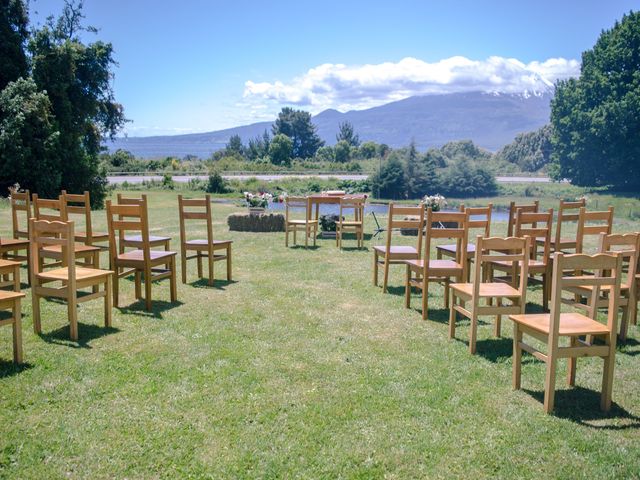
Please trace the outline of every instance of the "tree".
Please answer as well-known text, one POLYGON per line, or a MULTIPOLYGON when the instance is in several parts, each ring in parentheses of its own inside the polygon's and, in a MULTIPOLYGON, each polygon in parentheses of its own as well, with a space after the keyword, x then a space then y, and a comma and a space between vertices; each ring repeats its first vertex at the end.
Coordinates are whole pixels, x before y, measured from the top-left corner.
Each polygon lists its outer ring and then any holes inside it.
POLYGON ((406 188, 405 173, 402 163, 395 157, 391 157, 372 178, 372 192, 380 198, 395 199, 401 199, 405 197, 406 188))
POLYGON ((640 12, 631 12, 609 30, 603 31, 592 49, 583 53, 580 78, 558 81, 551 107, 553 158, 554 165, 551 170, 557 178, 566 178, 576 185, 587 186, 611 186, 636 192, 640 187, 640 88, 640 12))
POLYGON ((368 141, 361 144, 359 148, 359 157, 365 159, 370 159, 375 157, 377 152, 377 143, 370 141, 368 141))
POLYGON ((0 0, 0 91, 6 87, 8 83, 16 80, 21 77, 26 77, 28 73, 28 66, 25 48, 26 42, 28 38, 28 12, 27 7, 22 0, 0 0))
POLYGON ((350 160, 351 148, 349 143, 345 140, 341 140, 335 145, 334 149, 335 161, 341 163, 345 163, 350 160))
POLYGON ((262 136, 258 136, 253 139, 249 139, 248 144, 246 151, 247 157, 251 160, 255 160, 263 158, 267 156, 269 150, 270 138, 269 133, 265 130, 262 136))
POLYGON ((284 107, 279 114, 272 128, 273 135, 283 134, 291 139, 293 146, 292 155, 297 158, 310 158, 314 156, 316 152, 324 143, 317 134, 317 128, 311 121, 311 114, 307 112, 299 110, 295 110, 289 107, 284 107))
POLYGON ((227 155, 233 155, 244 156, 244 146, 241 137, 236 134, 230 137, 228 142, 225 148, 227 155))
POLYGON ((406 166, 405 170, 406 180, 407 198, 414 199, 420 198, 429 193, 434 193, 437 188, 437 176, 434 162, 428 157, 421 157, 417 151, 414 140, 409 147, 406 158, 406 166))
POLYGON ((318 161, 331 162, 335 161, 334 149, 330 146, 322 146, 317 150, 316 154, 316 158, 318 161))
POLYGON ((24 188, 40 193, 44 196, 55 198, 59 195, 61 182, 59 136, 54 126, 51 104, 45 92, 39 91, 33 79, 20 79, 9 84, 0 93, 0 193, 7 194, 7 187, 17 182, 24 188))
POLYGON ((478 147, 470 140, 461 140, 447 143, 441 147, 441 151, 444 156, 449 159, 464 157, 469 160, 489 160, 491 157, 491 153, 478 147))
POLYGON ((98 158, 102 139, 106 136, 113 138, 125 121, 122 106, 115 102, 111 86, 112 74, 111 70, 114 65, 112 44, 99 41, 85 45, 80 39, 79 34, 84 31, 95 32, 93 28, 82 26, 82 2, 66 0, 63 12, 56 23, 51 17, 42 28, 34 32, 28 45, 32 56, 32 74, 38 88, 47 92, 54 116, 54 125, 59 134, 60 156, 65 159, 60 164, 60 187, 73 192, 90 191, 93 207, 101 206, 105 195, 106 180, 104 172, 100 171, 98 158))
POLYGON ((533 172, 541 169, 551 161, 552 146, 551 143, 551 126, 547 125, 535 131, 517 135, 512 143, 505 146, 500 151, 496 153, 496 159, 515 164, 523 171, 533 172))
POLYGON ((461 198, 485 196, 489 196, 494 195, 497 191, 497 184, 494 176, 488 168, 484 168, 464 157, 460 157, 460 159, 456 161, 448 168, 441 172, 440 176, 439 185, 442 194, 461 198))
POLYGON ((226 182, 220 173, 216 169, 209 174, 206 190, 209 193, 213 193, 220 194, 225 193, 228 191, 226 182))
POLYGON ((276 165, 290 166, 293 147, 293 142, 289 137, 283 134, 276 134, 271 141, 269 148, 269 157, 271 158, 271 162, 276 165))
POLYGON ((359 135, 355 133, 353 125, 349 122, 346 121, 339 124, 339 131, 335 138, 337 142, 343 141, 347 142, 351 146, 358 147, 360 144, 359 135))

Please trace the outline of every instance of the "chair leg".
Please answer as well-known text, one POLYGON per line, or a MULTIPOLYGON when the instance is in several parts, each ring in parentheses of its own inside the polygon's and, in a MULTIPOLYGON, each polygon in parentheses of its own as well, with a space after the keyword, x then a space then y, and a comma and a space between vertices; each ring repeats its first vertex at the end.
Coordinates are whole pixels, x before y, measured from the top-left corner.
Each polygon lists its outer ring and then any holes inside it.
POLYGON ((285 247, 288 247, 289 245, 289 230, 288 226, 285 226, 285 247))
POLYGON ((521 373, 522 353, 522 349, 519 342, 522 342, 523 335, 517 323, 514 322, 513 345, 513 364, 512 377, 513 389, 518 390, 521 388, 521 373))
POLYGON ((405 290, 405 308, 410 308, 411 298, 411 286, 410 282, 411 278, 411 273, 410 268, 408 265, 406 268, 405 290))
MULTIPOLYGON (((568 386, 574 386, 575 382, 577 362, 577 357, 572 356, 568 358, 567 382, 568 386)), ((570 337, 570 347, 574 347, 578 345, 577 339, 574 337, 570 337)))
POLYGON ((376 286, 378 285, 378 254, 376 250, 374 250, 373 261, 373 285, 376 286))
POLYGON ((187 283, 187 268, 186 251, 183 249, 181 252, 181 263, 182 279, 182 283, 185 284, 187 283))
POLYGON ((621 307, 622 309, 622 315, 620 325, 620 332, 619 337, 622 342, 626 341, 628 329, 629 317, 629 311, 631 307, 629 298, 627 298, 627 304, 621 307))
POLYGON ((35 292, 36 284, 37 283, 33 282, 32 287, 32 310, 34 331, 37 335, 41 333, 41 322, 40 301, 40 296, 35 292))
MULTIPOLYGON (((498 314, 496 317, 494 329, 494 335, 499 338, 501 335, 501 323, 502 315, 498 314)), ((498 308, 502 307, 503 302, 502 298, 498 298, 497 301, 497 306, 498 308)))
POLYGON ((427 320, 428 306, 428 286, 429 284, 426 279, 423 279, 422 290, 422 318, 423 320, 427 320))
MULTIPOLYGON (((207 257, 208 259, 208 285, 213 287, 214 283, 214 253, 212 250, 207 257)), ((227 263, 228 261, 228 256, 227 258, 227 263)))
POLYGON ((557 359, 554 355, 550 353, 547 359, 547 366, 545 383, 544 404, 544 410, 546 413, 550 413, 554 410, 555 394, 556 372, 557 366, 557 359))
POLYGON ((138 300, 142 298, 141 288, 142 276, 142 272, 136 269, 135 274, 135 298, 138 300))
POLYGON ((470 318, 471 325, 469 345, 469 349, 471 354, 476 354, 477 329, 478 318, 477 311, 477 305, 478 299, 472 299, 471 320, 470 318))
POLYGON ((120 307, 119 306, 119 280, 118 269, 116 268, 114 269, 113 288, 113 303, 116 308, 120 307))
POLYGON ((548 304, 549 300, 549 293, 548 295, 549 287, 549 275, 545 273, 542 276, 543 290, 542 288, 543 300, 543 308, 545 312, 548 312, 549 310, 548 304))
POLYGON ((232 248, 230 244, 227 248, 227 260, 226 258, 227 266, 227 279, 229 282, 232 281, 232 248))
POLYGON ((454 339, 455 337, 456 321, 457 313, 455 309, 457 298, 453 290, 451 293, 451 302, 449 320, 449 339, 454 339))
POLYGON ((105 291, 104 305, 105 315, 105 327, 111 327, 112 323, 112 275, 108 275, 104 285, 105 291))
POLYGON ((293 241, 294 245, 297 245, 297 227, 294 227, 293 230, 293 241))
POLYGON ((387 293, 388 289, 388 284, 389 270, 390 266, 388 261, 385 257, 384 268, 383 291, 383 293, 387 293))
POLYGON ((68 314, 70 326, 70 337, 72 341, 78 341, 78 333, 77 310, 77 292, 73 292, 69 292, 71 293, 67 300, 68 314))
POLYGON ((317 230, 317 224, 314 224, 313 229, 313 244, 314 248, 316 246, 317 230))
POLYGON ((145 298, 145 306, 147 311, 152 311, 151 289, 152 291, 152 279, 151 268, 146 268, 144 272, 144 276, 145 298))
POLYGON ((607 412, 610 410, 612 401, 612 396, 613 378, 615 362, 615 336, 613 342, 609 342, 610 348, 609 355, 604 358, 604 363, 601 398, 601 411, 607 412))
POLYGON ((307 225, 305 225, 305 248, 308 248, 308 241, 310 234, 310 227, 307 223, 307 225))
POLYGON ((202 252, 199 250, 197 250, 197 263, 198 277, 200 280, 203 276, 203 271, 202 252))
POLYGON ((21 310, 21 299, 19 298, 14 300, 13 309, 13 356, 15 364, 19 364, 23 362, 22 340, 21 310))
POLYGON ((177 287, 176 262, 175 256, 172 256, 170 263, 171 272, 170 281, 170 296, 171 302, 177 302, 177 287))

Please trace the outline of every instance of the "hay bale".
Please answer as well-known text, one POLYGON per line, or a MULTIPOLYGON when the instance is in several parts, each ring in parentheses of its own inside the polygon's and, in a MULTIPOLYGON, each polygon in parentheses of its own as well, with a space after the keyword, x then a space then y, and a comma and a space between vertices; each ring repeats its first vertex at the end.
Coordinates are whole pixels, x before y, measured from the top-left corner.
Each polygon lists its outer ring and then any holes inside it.
POLYGON ((285 217, 281 214, 262 214, 258 215, 242 214, 230 214, 227 219, 228 228, 233 231, 254 232, 285 232, 285 217))

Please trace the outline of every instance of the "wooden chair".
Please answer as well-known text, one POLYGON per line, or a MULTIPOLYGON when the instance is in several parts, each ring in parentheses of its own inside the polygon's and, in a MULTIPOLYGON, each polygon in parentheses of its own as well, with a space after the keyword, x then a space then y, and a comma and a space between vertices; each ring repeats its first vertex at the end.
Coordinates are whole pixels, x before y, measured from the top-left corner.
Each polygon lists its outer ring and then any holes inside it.
POLYGON ((177 292, 175 262, 176 252, 161 250, 151 250, 146 200, 137 205, 113 205, 109 199, 106 203, 108 228, 110 239, 110 250, 111 264, 116 272, 113 291, 115 307, 119 306, 119 278, 127 276, 131 273, 135 273, 135 299, 141 299, 141 278, 144 274, 146 311, 151 311, 152 307, 151 290, 153 281, 169 278, 170 282, 170 295, 172 303, 177 301, 177 292), (121 243, 125 240, 127 231, 140 233, 138 235, 142 240, 141 248, 121 253, 121 243))
POLYGON ((24 192, 13 192, 11 195, 11 201, 13 236, 14 239, 29 239, 29 234, 28 230, 29 220, 32 216, 31 199, 29 190, 25 190, 24 192), (21 227, 21 223, 20 216, 23 214, 20 212, 24 212, 24 227, 21 227))
MULTIPOLYGON (((12 261, 19 262, 26 261, 28 270, 30 267, 29 239, 4 238, 0 238, 0 259, 3 261, 12 261), (24 255, 19 252, 25 251, 24 255)), ((0 276, 5 280, 4 275, 0 276)))
POLYGON ((584 253, 585 241, 585 237, 592 236, 599 237, 601 233, 610 234, 612 232, 614 208, 610 207, 605 211, 587 211, 585 207, 581 207, 578 216, 578 222, 575 248, 577 253, 584 253))
POLYGON ((339 218, 336 224, 336 244, 341 250, 342 246, 342 241, 344 233, 351 231, 355 233, 357 240, 357 248, 363 248, 364 244, 364 208, 366 200, 365 196, 345 196, 340 198, 339 218), (346 220, 346 216, 351 211, 353 211, 353 220, 346 220))
POLYGON ((514 236, 516 220, 516 217, 519 210, 525 213, 537 213, 539 210, 539 201, 537 200, 530 204, 516 204, 514 201, 510 202, 508 223, 507 230, 507 237, 511 237, 514 236))
MULTIPOLYGON (((68 222, 68 214, 63 196, 61 195, 56 199, 47 199, 39 198, 37 194, 33 194, 32 204, 34 209, 34 218, 39 221, 60 222, 68 222)), ((79 265, 97 269, 99 268, 99 260, 100 248, 96 246, 88 245, 78 242, 74 242, 74 259, 80 260, 79 265)), ((39 271, 45 270, 43 268, 56 267, 62 265, 63 256, 61 244, 47 244, 42 247, 42 251, 38 258, 39 264, 39 271), (54 263, 45 263, 45 259, 51 259, 54 263)))
POLYGON ((554 255, 551 312, 547 314, 521 314, 508 316, 514 323, 513 388, 521 389, 521 367, 523 350, 530 353, 538 359, 546 363, 546 372, 544 402, 544 411, 550 413, 554 408, 557 361, 561 358, 569 358, 568 385, 575 385, 576 357, 590 356, 601 357, 605 361, 602 382, 601 407, 602 411, 609 411, 611 404, 616 345, 617 315, 620 285, 620 273, 622 266, 622 257, 618 255, 600 254, 593 255, 577 254, 569 255, 559 252, 554 255), (598 298, 600 289, 608 288, 610 292, 608 303, 608 320, 606 325, 590 317, 578 312, 561 312, 563 290, 578 287, 592 286, 591 302, 598 298), (524 341, 524 334, 532 337, 546 345, 546 353, 524 341), (585 276, 565 276, 564 272, 569 271, 575 272, 583 270, 595 270, 598 274, 585 276), (604 344, 596 344, 584 342, 579 338, 592 335, 602 340, 604 344), (560 346, 560 337, 569 338, 569 346, 560 346))
POLYGON ((20 269, 21 263, 15 261, 0 259, 0 277, 3 281, 0 281, 0 289, 9 286, 13 290, 19 293, 21 288, 20 281, 20 269))
MULTIPOLYGON (((465 208, 463 204, 459 207, 461 212, 468 211, 469 215, 468 228, 470 236, 471 230, 478 229, 482 229, 482 237, 490 237, 491 219, 493 204, 489 203, 486 207, 469 207, 465 208)), ((436 247, 437 251, 437 258, 442 260, 443 256, 452 258, 456 258, 456 244, 451 244, 447 245, 440 245, 436 247)), ((470 267, 475 255, 475 244, 470 242, 466 244, 467 252, 466 258, 469 263, 467 270, 467 281, 469 281, 470 267)))
POLYGON ((313 238, 313 246, 316 246, 316 239, 318 228, 318 220, 312 217, 311 198, 307 197, 297 197, 287 196, 285 202, 285 246, 288 247, 289 243, 289 232, 293 232, 293 238, 294 246, 296 243, 296 235, 298 230, 304 231, 305 237, 305 247, 308 247, 308 240, 310 236, 313 238), (293 209, 304 209, 305 214, 303 219, 294 219, 291 214, 293 209))
POLYGON ((68 315, 70 326, 70 338, 74 341, 78 340, 78 332, 77 309, 78 303, 104 297, 104 305, 105 327, 110 327, 111 320, 112 271, 77 266, 75 260, 74 223, 31 219, 30 224, 31 257, 35 260, 31 272, 32 298, 34 326, 34 330, 38 335, 41 331, 40 298, 45 297, 61 298, 67 300, 68 315), (61 267, 49 270, 41 270, 40 256, 46 248, 45 246, 58 246, 61 251, 61 267), (81 289, 92 286, 92 293, 81 294, 81 289), (56 288, 47 284, 59 282, 60 286, 56 288), (98 290, 100 285, 104 286, 103 291, 98 290))
MULTIPOLYGON (((556 221, 556 227, 555 234, 552 238, 551 243, 551 252, 571 250, 576 250, 576 239, 568 236, 563 237, 562 232, 567 223, 573 222, 577 222, 579 217, 578 211, 586 205, 586 200, 583 198, 576 201, 568 201, 560 200, 559 205, 558 213, 556 221)), ((538 239, 538 244, 542 245, 542 239, 538 239)))
MULTIPOLYGON (((123 236, 120 240, 119 248, 121 248, 120 254, 124 253, 127 246, 136 249, 141 249, 143 245, 143 241, 141 235, 131 235, 129 236, 123 236)), ((145 210, 148 205, 147 194, 142 194, 140 198, 134 197, 124 197, 121 193, 117 193, 117 205, 146 205, 145 210)), ((149 235, 149 244, 151 248, 162 247, 168 252, 170 249, 170 245, 171 237, 163 236, 149 235)), ((122 221, 124 218, 120 218, 122 221)))
MULTIPOLYGON (((599 240, 598 253, 618 254, 622 259, 622 270, 620 274, 620 296, 617 304, 622 310, 622 316, 620 324, 620 337, 621 341, 626 341, 629 319, 635 318, 637 306, 637 298, 636 277, 638 261, 640 250, 640 233, 616 234, 608 234, 602 233, 599 240)), ((600 296, 594 301, 582 303, 590 298, 594 287, 590 285, 576 285, 566 289, 577 297, 573 300, 564 300, 564 302, 586 311, 589 317, 596 318, 596 309, 608 308, 611 287, 600 287, 600 296)))
POLYGON ((25 294, 18 291, 10 291, 0 290, 0 311, 4 311, 8 310, 12 313, 8 318, 0 319, 0 326, 8 325, 12 325, 13 341, 13 359, 16 364, 22 363, 23 359, 21 324, 21 301, 25 296, 25 294))
POLYGON ((405 307, 410 308, 412 287, 418 288, 422 293, 422 319, 427 320, 428 304, 428 289, 429 283, 439 283, 444 285, 444 303, 447 308, 449 304, 449 287, 452 277, 457 283, 466 278, 466 270, 467 266, 466 255, 467 249, 463 247, 468 243, 468 213, 456 212, 434 212, 429 206, 427 213, 425 234, 421 228, 418 235, 425 235, 424 242, 424 252, 421 259, 411 260, 405 260, 406 267, 405 294, 405 307), (453 259, 431 259, 431 249, 439 239, 455 241, 457 257, 453 259))
POLYGON ((214 240, 213 235, 211 204, 211 196, 207 194, 204 199, 184 199, 182 195, 178 195, 180 226, 182 277, 182 282, 187 283, 187 260, 197 258, 198 277, 203 279, 203 257, 208 259, 208 282, 211 287, 214 283, 214 262, 226 260, 227 274, 227 280, 231 282, 232 276, 231 270, 232 248, 232 240, 214 240), (187 234, 185 224, 185 220, 204 220, 206 224, 206 239, 199 239, 187 240, 187 234), (189 251, 196 252, 191 256, 187 256, 189 251))
MULTIPOLYGON (((62 189, 62 197, 64 201, 67 216, 76 215, 82 216, 84 223, 85 231, 76 231, 76 236, 75 240, 90 246, 99 243, 108 242, 109 237, 107 232, 98 232, 94 231, 92 226, 91 211, 90 194, 87 190, 82 194, 70 194, 62 189)), ((103 250, 108 250, 108 245, 97 245, 103 250)))
POLYGON ((476 346, 478 317, 485 315, 496 315, 495 335, 500 337, 501 323, 501 316, 510 314, 523 313, 525 308, 528 271, 528 262, 530 246, 530 239, 513 237, 503 238, 494 237, 490 238, 483 238, 479 235, 476 242, 475 269, 473 283, 457 283, 451 284, 452 301, 449 322, 449 335, 451 339, 455 338, 456 318, 456 312, 471 320, 469 348, 471 354, 476 354, 476 346), (519 281, 517 288, 507 283, 494 281, 482 282, 482 271, 486 268, 491 268, 495 261, 512 262, 512 269, 520 269, 519 281), (484 305, 480 304, 482 300, 486 301, 484 305), (467 309, 467 303, 472 305, 467 309), (506 299, 509 303, 504 305, 506 299))
POLYGON ((383 265, 383 292, 387 293, 389 269, 390 265, 395 264, 404 264, 404 260, 413 260, 421 258, 422 244, 423 236, 419 233, 424 227, 424 206, 421 202, 419 206, 404 206, 389 203, 386 242, 384 246, 374 246, 373 271, 373 285, 378 286, 378 275, 379 265, 383 265), (417 246, 391 245, 391 240, 393 229, 406 229, 415 230, 417 234, 417 246))
MULTIPOLYGON (((528 284, 537 281, 537 276, 541 277, 539 281, 542 285, 543 307, 547 311, 550 292, 551 264, 550 257, 550 244, 553 219, 553 208, 546 211, 548 212, 533 213, 518 211, 516 217, 515 236, 519 238, 530 237, 530 246, 538 239, 543 239, 542 250, 539 254, 536 248, 531 248, 529 253, 528 268, 528 284)), ((510 275, 502 278, 516 288, 519 266, 514 270, 513 262, 498 260, 491 264, 491 273, 488 277, 498 280, 492 273, 497 270, 510 275)))

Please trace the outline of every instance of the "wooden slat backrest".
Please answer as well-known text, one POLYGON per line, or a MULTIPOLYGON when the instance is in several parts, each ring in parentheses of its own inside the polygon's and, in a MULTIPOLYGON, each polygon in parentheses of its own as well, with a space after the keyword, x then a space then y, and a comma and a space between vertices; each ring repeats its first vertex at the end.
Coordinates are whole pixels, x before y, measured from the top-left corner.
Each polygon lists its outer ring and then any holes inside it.
POLYGON ((339 216, 342 217, 352 211, 355 217, 355 221, 362 222, 364 215, 364 208, 366 200, 366 197, 358 195, 350 195, 348 196, 344 196, 340 198, 340 203, 339 216))
MULTIPOLYGON (((594 304, 599 297, 601 287, 606 286, 611 287, 609 298, 607 328, 609 332, 609 337, 614 350, 617 331, 617 319, 621 280, 622 258, 619 254, 597 254, 593 255, 579 254, 565 254, 558 251, 554 256, 553 265, 549 341, 553 348, 557 348, 559 335, 560 317, 562 303, 562 291, 577 286, 592 286, 591 294, 587 300, 589 314, 595 319, 597 309, 594 304), (594 271, 595 275, 575 276, 570 275, 575 272, 586 271, 594 271)), ((584 308, 579 312, 584 314, 584 308)))
POLYGON ((528 212, 524 212, 519 209, 516 216, 515 237, 530 237, 531 246, 530 253, 530 258, 535 259, 536 251, 533 247, 537 239, 542 238, 544 242, 542 254, 542 260, 547 266, 550 256, 550 247, 551 233, 553 221, 553 209, 549 209, 545 212, 534 213, 528 212))
POLYGON ((127 232, 139 232, 142 239, 141 248, 144 254, 144 260, 149 262, 150 256, 149 231, 146 200, 136 204, 118 205, 120 204, 112 204, 111 200, 107 200, 106 205, 108 230, 109 236, 109 248, 112 259, 111 265, 115 265, 115 258, 119 252, 124 251, 124 244, 121 249, 118 248, 123 241, 127 232))
POLYGON ((92 237, 92 228, 91 211, 90 194, 87 190, 82 194, 70 194, 65 191, 67 190, 62 190, 62 197, 64 201, 67 214, 67 216, 76 215, 82 216, 87 240, 90 244, 92 237))
MULTIPOLYGON (((456 255, 455 262, 461 264, 464 270, 463 278, 466 278, 467 260, 468 226, 469 216, 467 212, 434 212, 431 207, 428 207, 426 213, 426 227, 424 231, 424 273, 428 275, 428 265, 431 258, 431 251, 435 244, 434 239, 439 239, 454 240, 456 243, 456 255)), ((424 230, 419 230, 421 234, 424 230)))
POLYGON ((519 209, 524 213, 535 213, 539 211, 539 202, 537 200, 530 204, 516 204, 516 202, 510 202, 509 211, 508 225, 507 230, 507 237, 513 236, 515 231, 516 216, 519 209))
POLYGON ((558 217, 556 222, 555 241, 556 249, 559 249, 561 244, 561 235, 563 224, 567 222, 574 222, 578 221, 580 207, 581 208, 585 207, 587 201, 583 198, 576 201, 568 201, 560 200, 558 212, 558 217))
POLYGON ((213 247, 213 231, 212 224, 211 197, 208 193, 204 199, 184 199, 182 195, 178 196, 181 245, 185 246, 187 240, 186 220, 204 220, 206 224, 208 245, 212 251, 213 247))
POLYGON ((288 222, 291 220, 291 209, 305 209, 305 220, 310 220, 312 212, 311 203, 311 197, 295 196, 287 196, 285 199, 285 221, 288 222))
MULTIPOLYGON (((69 268, 75 266, 74 222, 70 221, 66 222, 57 221, 39 220, 31 218, 29 228, 30 234, 31 264, 31 269, 34 276, 40 273, 40 266, 43 265, 42 259, 42 248, 46 246, 54 246, 56 245, 61 247, 61 265, 69 269, 69 284, 75 284, 75 268, 69 268)), ((32 281, 32 285, 37 284, 32 281)), ((35 280, 33 276, 31 280, 35 280)))
POLYGON ((68 217, 62 195, 61 195, 56 199, 47 199, 39 198, 38 194, 33 194, 32 201, 34 212, 34 216, 36 220, 59 221, 64 222, 68 221, 68 217))
POLYGON ((483 276, 482 273, 487 268, 491 268, 491 263, 497 261, 506 262, 510 262, 514 273, 519 271, 518 291, 523 305, 525 301, 528 272, 528 260, 532 242, 536 240, 529 237, 495 237, 483 238, 481 235, 476 237, 475 269, 473 287, 475 296, 479 296, 479 291, 483 276))
POLYGON ((640 233, 612 234, 601 233, 598 248, 598 253, 606 253, 617 254, 622 257, 621 286, 625 288, 633 288, 637 271, 640 249, 640 233))
POLYGON ((20 238, 29 238, 28 228, 29 224, 29 220, 32 216, 31 199, 29 190, 22 192, 13 192, 11 195, 12 223, 13 231, 13 238, 17 239, 20 238), (21 230, 20 223, 20 218, 21 214, 18 212, 24 212, 25 221, 25 228, 21 230))
POLYGON ((469 219, 468 226, 469 230, 476 229, 484 229, 483 236, 488 238, 490 235, 491 219, 493 204, 489 203, 486 207, 467 207, 466 209, 469 213, 469 219))
POLYGON ((605 211, 587 211, 585 207, 581 207, 578 216, 578 224, 576 240, 576 253, 583 253, 584 249, 585 237, 592 236, 598 236, 602 233, 611 234, 613 222, 614 208, 610 207, 605 211))
MULTIPOLYGON (((416 206, 398 205, 392 202, 389 203, 387 228, 386 237, 386 246, 385 255, 389 258, 391 247, 391 237, 394 229, 410 229, 420 233, 424 228, 424 222, 425 208, 422 202, 416 206)), ((418 258, 421 257, 423 235, 418 233, 417 238, 417 246, 418 258)))

